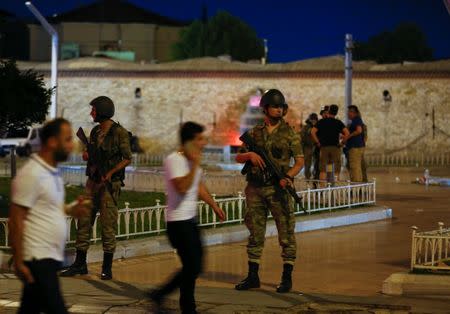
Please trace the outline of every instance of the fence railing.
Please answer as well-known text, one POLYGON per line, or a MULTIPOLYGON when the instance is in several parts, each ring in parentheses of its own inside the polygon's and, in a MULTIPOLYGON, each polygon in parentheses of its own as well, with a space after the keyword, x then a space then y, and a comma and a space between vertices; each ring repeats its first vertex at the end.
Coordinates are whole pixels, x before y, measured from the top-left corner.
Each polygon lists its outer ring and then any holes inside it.
MULTIPOLYGON (((136 167, 149 166, 162 166, 164 158, 168 155, 162 154, 154 154, 146 153, 136 154, 136 153, 132 155, 132 160, 131 165, 136 167)), ((230 160, 225 160, 226 158, 223 153, 209 152, 204 152, 202 155, 202 162, 207 164, 214 163, 228 162, 231 160, 234 160, 235 155, 231 155, 228 157, 230 160)), ((79 154, 71 154, 68 159, 66 163, 78 165, 86 163, 82 160, 82 155, 78 153, 79 154)))
MULTIPOLYGON (((159 154, 154 154, 145 153, 141 154, 133 154, 132 157, 132 165, 135 166, 149 166, 162 165, 163 161, 166 156, 167 155, 159 154)), ((66 164, 74 164, 76 165, 85 164, 85 162, 82 158, 82 154, 77 153, 75 154, 71 154, 66 162, 66 164)))
MULTIPOLYGON (((450 166, 450 152, 445 152, 443 153, 403 153, 377 154, 369 153, 365 154, 365 159, 367 166, 372 167, 437 167, 450 166)), ((165 155, 158 155, 145 153, 143 154, 133 154, 132 166, 136 168, 139 167, 145 167, 162 166, 165 155)), ((203 162, 206 164, 215 164, 226 163, 235 159, 235 155, 232 154, 227 157, 220 153, 205 153, 203 156, 203 162)), ((0 162, 0 176, 10 176, 10 162, 8 156, 0 162)), ((67 165, 84 165, 85 163, 82 159, 80 154, 71 154, 66 164, 67 165)), ((136 190, 140 190, 139 186, 136 190)))
POLYGON ((445 153, 406 153, 384 154, 365 154, 365 160, 367 165, 373 167, 385 167, 389 166, 402 167, 420 167, 424 166, 433 167, 450 166, 450 152, 445 153))
POLYGON ((440 221, 439 225, 439 229, 426 232, 418 232, 418 228, 415 226, 412 227, 412 239, 411 262, 411 270, 450 270, 450 228, 444 228, 444 224, 440 221))
MULTIPOLYGON (((400 153, 369 153, 365 154, 365 159, 368 166, 376 167, 381 166, 435 166, 437 167, 450 165, 450 152, 443 152, 439 153, 435 152, 428 153, 422 152, 404 152, 400 153)), ((145 153, 143 154, 134 154, 133 156, 132 165, 137 167, 144 166, 162 165, 165 155, 157 155, 145 153)), ((203 153, 203 162, 206 164, 217 163, 221 163, 234 160, 235 155, 226 156, 220 153, 203 153)), ((68 162, 74 164, 83 164, 83 162, 80 154, 75 154, 70 157, 68 162)))
MULTIPOLYGON (((370 183, 352 184, 316 189, 309 189, 298 192, 302 199, 302 205, 308 214, 366 205, 372 205, 376 203, 376 182, 368 182, 370 183)), ((118 229, 117 238, 122 239, 128 239, 132 237, 142 236, 154 234, 159 234, 165 231, 165 223, 164 210, 167 208, 158 201, 155 206, 138 208, 130 208, 130 203, 125 203, 126 208, 119 210, 118 221, 117 219, 118 229)), ((203 202, 198 202, 198 222, 201 227, 216 227, 220 224, 226 225, 231 224, 242 223, 244 218, 246 205, 245 200, 245 196, 239 191, 236 196, 224 198, 216 198, 218 205, 223 209, 226 214, 226 220, 221 224, 210 206, 203 202)), ((0 248, 8 248, 8 219, 3 217, 0 221, 0 248)), ((68 232, 67 237, 67 243, 74 243, 76 234, 77 220, 72 217, 67 217, 68 232)), ((100 235, 98 223, 99 219, 99 215, 97 215, 94 222, 92 238, 93 243, 100 240, 100 235)), ((304 215, 304 212, 297 203, 295 209, 295 215, 304 215)))
MULTIPOLYGON (((246 178, 238 172, 229 171, 223 172, 210 172, 204 171, 203 180, 207 188, 213 193, 219 196, 224 196, 237 195, 238 192, 244 190, 246 185, 246 178)), ((165 192, 166 190, 163 171, 158 169, 148 170, 127 169, 125 177, 125 190, 142 191, 165 192)), ((84 186, 86 182, 85 170, 85 166, 62 166, 61 170, 65 184, 84 186)), ((313 182, 319 185, 325 183, 315 180, 296 180, 295 184, 297 190, 305 190, 314 186, 313 182)), ((351 183, 347 181, 339 181, 334 183, 335 186, 347 185, 351 183)))
MULTIPOLYGON (((159 169, 147 170, 143 170, 127 169, 125 176, 125 190, 140 191, 165 192, 166 191, 163 172, 159 169)), ((243 191, 246 183, 245 181, 245 177, 238 173, 232 171, 224 173, 211 173, 205 172, 203 177, 206 187, 211 191, 220 196, 236 195, 239 191, 243 191)), ((84 186, 86 182, 85 167, 83 166, 63 166, 60 168, 65 184, 84 186)))

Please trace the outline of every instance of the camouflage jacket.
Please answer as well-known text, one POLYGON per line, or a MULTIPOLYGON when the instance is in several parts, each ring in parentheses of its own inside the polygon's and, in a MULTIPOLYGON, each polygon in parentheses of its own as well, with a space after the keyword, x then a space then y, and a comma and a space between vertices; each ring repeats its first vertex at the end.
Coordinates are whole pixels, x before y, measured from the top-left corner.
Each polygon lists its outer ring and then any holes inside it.
MULTIPOLYGON (((282 120, 280 125, 270 134, 268 132, 265 123, 256 126, 249 131, 249 133, 253 138, 258 146, 265 149, 268 155, 285 174, 290 168, 291 159, 303 156, 302 148, 300 144, 300 138, 296 132, 283 120, 282 120)), ((266 173, 256 166, 252 166, 250 170, 247 174, 247 181, 257 184, 265 184, 263 185, 273 184, 272 178, 266 173)), ((243 153, 248 152, 248 148, 244 145, 239 152, 243 153)))
MULTIPOLYGON (((98 181, 98 176, 104 175, 118 164, 125 159, 131 159, 132 155, 130 147, 130 141, 128 131, 115 121, 104 136, 101 131, 100 125, 95 126, 90 133, 89 142, 92 148, 91 149, 87 166, 87 176, 94 181, 98 181)), ((113 174, 111 180, 112 182, 117 181, 123 181, 125 177, 125 171, 124 169, 113 174)))

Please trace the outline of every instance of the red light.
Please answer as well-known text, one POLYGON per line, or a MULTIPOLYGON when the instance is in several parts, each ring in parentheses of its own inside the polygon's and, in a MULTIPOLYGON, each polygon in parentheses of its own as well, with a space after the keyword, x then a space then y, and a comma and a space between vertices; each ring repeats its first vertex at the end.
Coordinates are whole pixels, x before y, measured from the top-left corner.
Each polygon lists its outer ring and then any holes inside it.
POLYGON ((251 96, 249 102, 250 107, 259 107, 259 103, 260 103, 261 96, 251 96))
POLYGON ((240 134, 236 131, 229 131, 227 135, 227 145, 236 146, 241 146, 242 144, 243 143, 239 140, 240 134))

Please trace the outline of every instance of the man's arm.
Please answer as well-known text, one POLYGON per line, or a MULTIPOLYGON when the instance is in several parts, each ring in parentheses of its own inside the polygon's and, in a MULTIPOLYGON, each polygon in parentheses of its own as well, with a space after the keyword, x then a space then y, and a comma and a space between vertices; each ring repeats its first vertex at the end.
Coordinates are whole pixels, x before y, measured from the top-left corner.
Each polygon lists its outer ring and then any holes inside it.
POLYGON ((348 129, 345 127, 343 128, 341 133, 343 138, 342 141, 344 143, 346 143, 348 139, 350 134, 348 129))
POLYGON ((85 217, 89 215, 91 211, 92 203, 91 199, 84 196, 79 196, 76 200, 68 204, 64 204, 64 211, 66 215, 74 217, 79 219, 80 218, 85 217))
POLYGON ((220 222, 225 220, 225 214, 221 208, 219 207, 210 194, 207 189, 203 182, 200 182, 199 189, 199 198, 208 204, 213 210, 219 218, 220 222))
POLYGON ((355 131, 354 131, 348 135, 346 140, 350 139, 351 138, 359 135, 362 134, 363 130, 361 125, 360 125, 356 126, 356 127, 355 131))
POLYGON ((28 283, 33 283, 34 281, 33 277, 28 267, 24 264, 23 255, 23 239, 24 221, 26 218, 29 209, 25 207, 12 203, 10 207, 9 222, 9 236, 12 250, 15 269, 17 274, 20 278, 28 283))
POLYGON ((285 174, 285 178, 280 179, 280 185, 284 188, 288 184, 293 186, 293 181, 294 177, 298 174, 303 167, 304 163, 304 157, 302 148, 299 137, 293 131, 290 136, 289 144, 290 156, 294 158, 295 162, 293 166, 285 174))
MULTIPOLYGON (((266 165, 265 164, 264 160, 257 154, 253 152, 249 152, 249 150, 246 144, 242 144, 241 148, 236 156, 236 162, 241 163, 245 163, 249 160, 251 162, 253 166, 256 166, 262 169, 264 169, 266 165)), ((252 136, 253 132, 251 130, 246 133, 251 136, 252 136)))
POLYGON ((287 173, 288 176, 293 178, 294 177, 300 172, 304 165, 304 158, 303 156, 299 156, 295 158, 295 163, 292 168, 291 167, 287 173))
POLYGON ((115 173, 125 168, 131 163, 131 159, 123 159, 123 160, 107 173, 103 178, 104 181, 109 181, 114 173, 115 173))
POLYGON ((264 160, 257 154, 253 152, 241 152, 243 153, 238 153, 236 156, 236 162, 241 163, 245 163, 248 161, 250 161, 254 166, 258 166, 259 168, 264 169, 266 165, 265 164, 264 160))
POLYGON ((120 162, 112 169, 105 174, 103 180, 105 181, 109 181, 114 173, 118 172, 122 170, 128 166, 131 163, 132 155, 129 138, 128 131, 120 127, 119 127, 117 132, 119 139, 119 150, 123 158, 121 162, 120 162))
POLYGON ((311 135, 315 144, 318 146, 320 146, 320 142, 318 137, 317 135, 318 129, 315 127, 314 126, 311 130, 311 135))
POLYGON ((186 176, 178 177, 174 178, 170 180, 179 194, 186 194, 186 193, 192 185, 194 180, 197 169, 199 168, 200 160, 197 161, 199 162, 193 162, 190 170, 186 176))
POLYGON ((294 177, 298 174, 303 167, 304 163, 304 157, 302 156, 300 156, 295 158, 295 163, 293 167, 289 169, 287 173, 286 174, 286 178, 281 179, 280 181, 280 185, 284 188, 289 184, 289 185, 293 185, 293 181, 294 177))
POLYGON ((236 156, 236 161, 239 163, 244 163, 248 161, 248 159, 249 161, 252 153, 253 152, 246 152, 244 153, 238 153, 236 156))

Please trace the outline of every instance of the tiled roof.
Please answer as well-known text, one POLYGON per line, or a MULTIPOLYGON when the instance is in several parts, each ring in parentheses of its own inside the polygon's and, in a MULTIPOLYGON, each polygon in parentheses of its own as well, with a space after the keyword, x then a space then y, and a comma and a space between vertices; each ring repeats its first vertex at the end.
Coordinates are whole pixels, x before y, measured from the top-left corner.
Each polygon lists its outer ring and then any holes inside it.
POLYGON ((56 15, 56 16, 48 18, 51 23, 76 22, 109 23, 138 23, 162 25, 175 26, 185 26, 189 24, 189 22, 181 21, 160 15, 143 8, 141 8, 125 0, 100 0, 93 3, 79 7, 71 11, 56 15))

